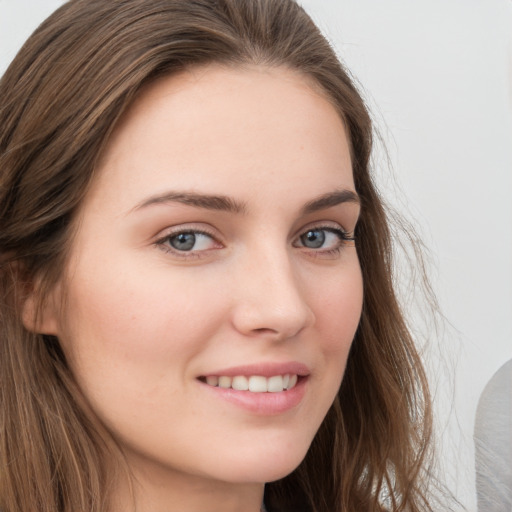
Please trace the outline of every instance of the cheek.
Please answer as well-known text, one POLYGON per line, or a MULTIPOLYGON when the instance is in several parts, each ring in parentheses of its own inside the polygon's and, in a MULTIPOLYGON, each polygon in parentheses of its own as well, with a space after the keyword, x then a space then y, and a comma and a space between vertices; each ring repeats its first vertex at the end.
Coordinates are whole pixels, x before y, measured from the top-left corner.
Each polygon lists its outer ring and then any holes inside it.
POLYGON ((344 375, 349 352, 358 326, 362 309, 363 293, 363 284, 359 265, 356 260, 352 265, 346 267, 338 274, 331 275, 330 279, 323 280, 323 286, 310 290, 310 303, 315 312, 317 333, 317 349, 321 362, 318 367, 320 371, 314 377, 321 389, 316 395, 315 401, 318 412, 318 418, 323 419, 336 395, 344 375))
POLYGON ((94 279, 82 279, 77 271, 75 282, 70 286, 67 316, 67 328, 62 338, 62 345, 72 371, 92 410, 118 439, 137 445, 147 429, 161 427, 163 432, 169 431, 170 418, 182 416, 193 388, 191 376, 194 361, 208 346, 222 316, 223 301, 220 297, 214 302, 199 281, 196 287, 175 277, 171 282, 160 274, 158 280, 149 272, 127 275, 119 270, 115 272, 100 271, 94 279), (102 286, 101 282, 109 282, 109 287, 102 286), (200 311, 202 322, 197 322, 200 311))
POLYGON ((318 327, 322 334, 321 339, 324 350, 333 353, 347 354, 358 326, 362 310, 363 292, 362 276, 358 265, 354 265, 354 270, 341 275, 339 279, 331 279, 326 285, 323 290, 312 292, 311 297, 318 327))
POLYGON ((119 380, 121 388, 140 389, 142 381, 150 383, 170 374, 176 379, 183 377, 184 364, 202 350, 208 341, 208 334, 214 330, 219 319, 218 311, 222 300, 211 301, 211 295, 201 285, 201 281, 182 282, 174 277, 171 283, 160 272, 157 279, 151 272, 125 272, 121 269, 110 268, 110 272, 105 269, 89 272, 85 269, 79 269, 69 287, 65 327, 61 341, 65 352, 75 372, 84 380, 90 381, 88 387, 105 380, 119 380), (131 381, 123 381, 127 375, 131 375, 131 381), (201 322, 196 321, 200 310, 201 322), (107 287, 101 283, 109 282, 107 287), (169 373, 169 367, 175 370, 169 373))

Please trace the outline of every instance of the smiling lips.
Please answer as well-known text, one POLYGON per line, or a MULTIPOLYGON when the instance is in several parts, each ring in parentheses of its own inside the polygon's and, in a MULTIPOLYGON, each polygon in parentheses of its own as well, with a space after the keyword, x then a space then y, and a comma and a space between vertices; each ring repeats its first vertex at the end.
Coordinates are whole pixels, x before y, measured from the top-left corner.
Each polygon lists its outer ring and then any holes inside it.
POLYGON ((296 408, 302 401, 305 395, 311 373, 309 366, 299 362, 288 361, 290 362, 264 362, 219 369, 203 375, 197 378, 209 392, 209 395, 231 403, 236 406, 259 416, 264 415, 272 416, 283 414, 296 408))
POLYGON ((259 416, 264 415, 270 416, 279 415, 292 410, 301 403, 305 395, 311 371, 307 365, 297 362, 277 363, 273 362, 238 366, 214 371, 197 378, 210 391, 210 395, 231 403, 236 406, 259 416))
POLYGON ((230 376, 209 376, 205 378, 205 382, 210 386, 239 391, 249 391, 255 393, 265 393, 267 392, 274 393, 286 391, 294 388, 298 380, 297 374, 286 374, 282 375, 277 375, 266 377, 259 375, 246 376, 240 375, 232 377, 230 376))

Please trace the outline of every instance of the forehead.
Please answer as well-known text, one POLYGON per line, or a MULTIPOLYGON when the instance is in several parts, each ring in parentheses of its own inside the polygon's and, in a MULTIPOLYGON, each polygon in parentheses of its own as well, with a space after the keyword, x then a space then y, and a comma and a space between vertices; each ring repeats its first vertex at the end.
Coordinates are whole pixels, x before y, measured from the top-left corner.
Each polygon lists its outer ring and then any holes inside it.
POLYGON ((299 178, 306 187, 314 188, 319 181, 331 181, 334 188, 353 187, 352 172, 349 147, 343 123, 336 109, 311 79, 289 69, 255 66, 236 69, 218 66, 209 66, 162 78, 144 87, 117 126, 100 160, 95 189, 114 179, 119 192, 128 186, 138 191, 169 186, 192 190, 210 187, 212 193, 223 193, 226 186, 240 189, 241 193, 259 189, 263 178, 266 185, 288 190, 299 178))

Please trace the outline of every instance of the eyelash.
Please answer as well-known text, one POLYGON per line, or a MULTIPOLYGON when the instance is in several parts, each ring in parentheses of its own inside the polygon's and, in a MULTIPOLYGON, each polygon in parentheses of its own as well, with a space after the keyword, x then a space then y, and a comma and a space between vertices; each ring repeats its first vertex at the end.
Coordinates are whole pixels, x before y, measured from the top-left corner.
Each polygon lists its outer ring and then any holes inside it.
MULTIPOLYGON (((202 235, 211 238, 214 243, 220 244, 215 235, 205 230, 195 228, 191 227, 186 229, 178 229, 165 235, 155 241, 155 246, 166 252, 183 259, 195 259, 204 257, 204 253, 209 251, 209 249, 201 250, 180 251, 173 248, 169 245, 170 240, 182 234, 187 234, 202 235)), ((331 249, 313 249, 300 245, 292 245, 295 247, 309 249, 312 255, 316 257, 326 256, 326 257, 338 255, 344 247, 350 243, 355 242, 355 235, 340 228, 335 228, 331 226, 325 226, 319 225, 310 227, 300 233, 295 240, 300 240, 308 233, 316 231, 321 231, 331 233, 335 235, 339 238, 339 244, 335 247, 331 249)))
MULTIPOLYGON (((320 225, 311 227, 303 231, 297 238, 299 240, 308 233, 321 231, 331 233, 337 236, 339 240, 339 242, 337 246, 331 249, 320 249, 318 250, 312 249, 310 253, 316 257, 324 257, 335 256, 341 253, 343 247, 355 242, 355 238, 354 233, 350 233, 340 228, 335 228, 331 226, 324 226, 320 225)), ((303 245, 298 247, 304 247, 303 245)))
POLYGON ((169 233, 155 241, 155 245, 165 252, 184 259, 195 259, 203 257, 207 250, 199 251, 180 251, 173 248, 169 245, 170 240, 182 234, 187 234, 202 235, 211 238, 215 243, 220 244, 214 234, 209 232, 206 230, 191 227, 185 229, 181 228, 169 233))

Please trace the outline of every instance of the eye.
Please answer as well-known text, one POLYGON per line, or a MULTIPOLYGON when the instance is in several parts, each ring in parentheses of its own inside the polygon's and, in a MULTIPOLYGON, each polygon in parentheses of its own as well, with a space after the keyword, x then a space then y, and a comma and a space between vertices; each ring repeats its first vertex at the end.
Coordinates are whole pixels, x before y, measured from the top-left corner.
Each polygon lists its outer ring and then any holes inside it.
POLYGON ((212 241, 211 237, 202 233, 196 232, 185 232, 169 237, 169 244, 175 249, 181 251, 203 250, 208 249, 209 245, 212 241))
POLYGON ((163 248, 164 250, 175 253, 196 253, 222 247, 210 234, 196 230, 185 230, 169 234, 157 241, 157 245, 163 248))
POLYGON ((308 249, 328 251, 335 251, 340 249, 345 243, 354 241, 354 237, 350 236, 347 232, 341 229, 330 227, 317 227, 310 229, 300 235, 297 241, 294 245, 298 247, 303 247, 308 249))

